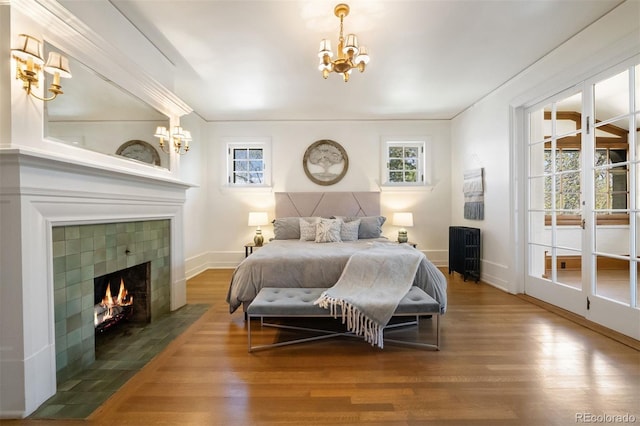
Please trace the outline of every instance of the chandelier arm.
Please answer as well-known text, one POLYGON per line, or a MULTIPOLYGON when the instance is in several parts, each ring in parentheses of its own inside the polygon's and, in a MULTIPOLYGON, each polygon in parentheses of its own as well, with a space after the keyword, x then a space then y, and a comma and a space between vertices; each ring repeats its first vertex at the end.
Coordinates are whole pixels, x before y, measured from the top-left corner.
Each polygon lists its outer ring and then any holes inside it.
POLYGON ((162 151, 167 154, 170 154, 170 148, 166 148, 165 141, 164 143, 164 138, 160 138, 160 140, 159 145, 162 151))
MULTIPOLYGON (((50 101, 56 98, 59 93, 63 93, 61 91, 59 92, 52 91, 53 95, 49 97, 41 97, 36 94, 32 91, 31 90, 31 83, 30 81, 28 85, 25 89, 28 95, 30 95, 42 101, 50 101)), ((51 89, 48 90, 51 91, 51 89)))

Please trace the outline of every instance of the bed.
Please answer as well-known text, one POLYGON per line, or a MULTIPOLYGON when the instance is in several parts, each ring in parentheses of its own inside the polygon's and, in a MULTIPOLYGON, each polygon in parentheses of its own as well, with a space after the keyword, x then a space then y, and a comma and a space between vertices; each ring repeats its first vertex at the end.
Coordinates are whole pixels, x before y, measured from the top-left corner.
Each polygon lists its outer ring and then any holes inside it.
MULTIPOLYGON (((228 291, 227 300, 231 314, 241 307, 245 310, 263 287, 294 288, 330 288, 337 282, 352 254, 382 244, 399 247, 398 243, 382 236, 381 228, 386 219, 380 215, 379 192, 338 192, 320 193, 276 193, 276 218, 274 222, 274 239, 242 261, 233 273, 228 291), (339 230, 340 237, 336 239, 336 226, 339 230), (327 234, 319 237, 322 230, 327 234)), ((412 283, 439 302, 441 314, 445 313, 447 305, 446 287, 447 283, 445 276, 425 256, 420 263, 412 283)))

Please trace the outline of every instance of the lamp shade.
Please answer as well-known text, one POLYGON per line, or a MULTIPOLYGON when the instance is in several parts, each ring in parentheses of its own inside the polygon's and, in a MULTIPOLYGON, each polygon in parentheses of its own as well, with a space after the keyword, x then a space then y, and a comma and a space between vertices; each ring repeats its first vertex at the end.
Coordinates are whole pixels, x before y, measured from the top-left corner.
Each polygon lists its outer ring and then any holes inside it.
POLYGON ((363 63, 368 64, 370 59, 367 50, 365 46, 361 46, 359 49, 359 53, 356 57, 355 62, 357 64, 362 62, 363 63))
POLYGON ((248 226, 259 226, 268 224, 268 217, 267 212, 249 212, 248 226))
POLYGON ((347 36, 345 45, 343 49, 343 53, 347 54, 349 51, 353 51, 354 55, 358 55, 358 43, 357 36, 354 34, 348 34, 347 36))
POLYGON ((160 138, 168 138, 168 130, 163 126, 158 126, 156 129, 154 136, 160 138))
POLYGON ((397 212, 393 214, 393 218, 392 221, 393 225, 403 227, 412 227, 413 225, 413 216, 411 212, 397 212))
POLYGON ((45 62, 42 56, 42 44, 40 40, 27 34, 19 34, 18 37, 17 47, 12 50, 13 55, 25 61, 31 59, 36 65, 41 65, 45 62))
POLYGON ((64 56, 57 52, 49 52, 48 59, 44 67, 44 71, 50 74, 58 73, 60 77, 65 78, 71 78, 70 68, 69 67, 68 58, 64 56))

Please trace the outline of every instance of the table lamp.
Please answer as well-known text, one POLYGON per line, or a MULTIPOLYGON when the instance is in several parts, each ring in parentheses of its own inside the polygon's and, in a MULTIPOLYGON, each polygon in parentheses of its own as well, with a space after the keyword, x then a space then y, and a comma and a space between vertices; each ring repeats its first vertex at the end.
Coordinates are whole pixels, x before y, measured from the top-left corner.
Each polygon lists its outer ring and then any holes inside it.
POLYGON ((267 212, 249 212, 248 226, 257 226, 256 233, 254 239, 255 246, 259 247, 263 245, 264 239, 261 230, 260 226, 268 224, 268 219, 267 212))
POLYGON ((397 212, 393 214, 392 224, 401 227, 398 233, 398 243, 404 243, 408 242, 407 230, 404 228, 413 226, 413 216, 411 212, 397 212))

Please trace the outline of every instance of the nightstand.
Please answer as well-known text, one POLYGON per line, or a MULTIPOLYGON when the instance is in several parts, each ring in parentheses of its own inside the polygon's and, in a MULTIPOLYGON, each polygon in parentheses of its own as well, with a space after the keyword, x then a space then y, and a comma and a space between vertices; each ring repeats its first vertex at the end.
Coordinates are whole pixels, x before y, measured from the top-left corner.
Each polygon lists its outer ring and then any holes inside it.
POLYGON ((405 243, 398 243, 401 244, 407 244, 413 247, 413 248, 417 248, 417 243, 416 243, 409 241, 405 243))
POLYGON ((245 259, 249 255, 253 253, 254 247, 258 247, 259 248, 267 244, 265 243, 261 246, 255 246, 257 245, 253 242, 251 242, 244 245, 245 251, 245 259))

